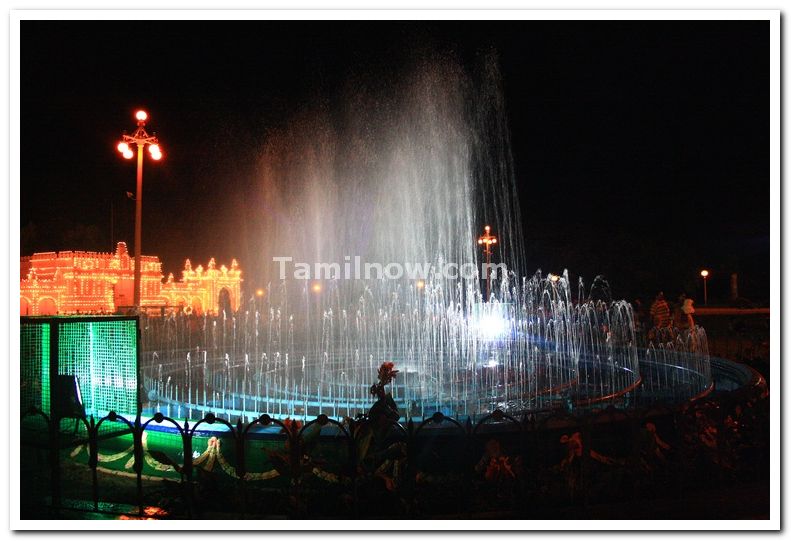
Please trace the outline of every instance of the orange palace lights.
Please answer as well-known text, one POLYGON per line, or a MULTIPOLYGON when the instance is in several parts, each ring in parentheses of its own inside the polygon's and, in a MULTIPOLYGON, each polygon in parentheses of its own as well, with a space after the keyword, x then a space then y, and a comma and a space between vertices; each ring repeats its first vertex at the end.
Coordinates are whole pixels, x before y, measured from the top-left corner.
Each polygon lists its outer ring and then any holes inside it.
MULTIPOLYGON (((133 285, 134 261, 127 251, 125 243, 119 242, 114 253, 77 251, 45 252, 22 257, 20 261, 20 315, 46 315, 84 313, 126 313, 131 306, 133 285)), ((214 258, 210 259, 206 268, 199 264, 194 270, 190 262, 186 259, 181 279, 177 281, 171 272, 163 282, 162 264, 157 256, 144 255, 141 259, 141 307, 152 313, 190 309, 194 313, 214 312, 219 314, 223 309, 238 310, 241 298, 242 271, 234 258, 229 267, 216 264, 214 258)))

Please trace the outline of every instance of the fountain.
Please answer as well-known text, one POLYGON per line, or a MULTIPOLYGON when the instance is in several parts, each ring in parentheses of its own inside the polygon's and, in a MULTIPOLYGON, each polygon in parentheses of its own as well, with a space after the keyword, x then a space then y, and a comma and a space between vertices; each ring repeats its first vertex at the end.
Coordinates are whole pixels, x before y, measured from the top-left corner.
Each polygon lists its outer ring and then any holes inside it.
POLYGON ((438 411, 450 416, 478 418, 497 409, 515 413, 582 408, 603 404, 627 406, 654 400, 685 401, 711 387, 704 330, 696 328, 645 348, 639 348, 630 304, 592 299, 581 281, 574 286, 567 275, 521 275, 526 266, 505 108, 496 61, 488 56, 470 70, 449 56, 433 55, 378 81, 354 77, 343 99, 306 108, 285 127, 271 132, 263 148, 258 177, 261 189, 249 202, 260 211, 251 226, 260 230, 257 248, 265 262, 281 261, 335 264, 338 274, 328 277, 277 275, 286 265, 270 265, 266 293, 235 312, 216 315, 177 314, 144 320, 141 368, 149 410, 196 419, 210 412, 229 421, 252 420, 259 415, 311 419, 322 413, 337 419, 365 412, 373 401, 368 391, 382 362, 392 361, 401 372, 391 391, 403 417, 423 419, 438 411), (480 269, 481 257, 475 238, 484 223, 499 235, 492 258, 508 268, 493 279, 491 295, 486 297, 482 273, 437 273, 450 262, 462 269, 480 269), (380 263, 386 275, 348 280, 346 276, 357 261, 380 263), (417 275, 393 277, 391 264, 425 265, 417 275), (190 319, 201 327, 197 344, 189 329, 190 319))

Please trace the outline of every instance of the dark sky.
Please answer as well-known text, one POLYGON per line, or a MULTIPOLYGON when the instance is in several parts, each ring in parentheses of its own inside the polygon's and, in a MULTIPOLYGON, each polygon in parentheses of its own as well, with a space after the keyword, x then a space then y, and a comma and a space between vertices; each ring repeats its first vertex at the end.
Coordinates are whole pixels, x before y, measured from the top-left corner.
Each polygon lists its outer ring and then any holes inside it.
POLYGON ((166 272, 178 273, 185 257, 204 263, 212 255, 222 262, 252 260, 240 215, 233 209, 242 202, 269 126, 282 125, 308 101, 345 91, 348 74, 390 72, 422 48, 452 51, 464 63, 493 48, 500 59, 529 269, 558 272, 565 268, 591 282, 598 273, 606 276, 616 297, 649 296, 658 289, 701 297, 699 269, 710 268, 710 297, 726 297, 729 273, 739 272, 742 296, 758 301, 768 298, 769 252, 769 22, 709 21, 529 22, 77 22, 23 21, 21 52, 21 252, 67 249, 110 250, 112 237, 132 244, 134 209, 124 192, 134 190, 134 163, 121 160, 114 147, 122 131, 133 131, 132 113, 141 105, 150 112, 152 129, 162 138, 166 159, 145 169, 143 252, 161 256, 166 272))

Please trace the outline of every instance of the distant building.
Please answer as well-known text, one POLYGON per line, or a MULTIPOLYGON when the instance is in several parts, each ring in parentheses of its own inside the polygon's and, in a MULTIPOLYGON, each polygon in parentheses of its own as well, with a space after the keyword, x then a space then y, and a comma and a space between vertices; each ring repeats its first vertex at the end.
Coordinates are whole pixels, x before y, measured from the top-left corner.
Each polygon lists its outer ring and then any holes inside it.
MULTIPOLYGON (((113 313, 126 310, 133 305, 134 258, 129 255, 125 242, 118 242, 115 253, 77 251, 43 252, 21 258, 20 305, 22 315, 44 315, 86 313, 113 313)), ((193 270, 190 260, 186 260, 181 281, 175 281, 172 272, 163 282, 162 265, 157 256, 141 256, 141 307, 185 310, 198 312, 211 311, 218 313, 223 309, 234 311, 238 309, 241 295, 241 271, 235 258, 228 269, 224 264, 218 269, 212 257, 205 271, 201 264, 193 270)))

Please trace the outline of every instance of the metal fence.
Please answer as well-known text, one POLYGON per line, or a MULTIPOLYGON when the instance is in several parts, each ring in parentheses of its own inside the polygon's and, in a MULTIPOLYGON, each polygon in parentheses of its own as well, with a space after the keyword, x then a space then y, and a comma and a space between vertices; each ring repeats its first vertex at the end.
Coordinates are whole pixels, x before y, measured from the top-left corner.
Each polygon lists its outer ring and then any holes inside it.
MULTIPOLYGON (((126 418, 112 412, 98 419, 91 415, 78 418, 79 430, 67 449, 84 449, 93 509, 100 511, 113 473, 100 465, 100 448, 121 432, 102 430, 104 425, 123 426, 124 437, 131 438, 128 480, 136 485, 133 494, 112 494, 113 498, 124 500, 142 517, 153 505, 173 517, 380 517, 411 518, 480 516, 547 517, 558 510, 662 497, 676 498, 687 492, 768 475, 768 404, 765 387, 753 387, 713 396, 676 408, 656 406, 634 412, 610 408, 577 416, 561 412, 517 418, 497 410, 474 424, 437 413, 419 422, 375 424, 364 416, 339 422, 322 415, 306 423, 263 415, 250 423, 231 423, 210 414, 193 424, 157 414, 150 418, 126 418), (151 442, 167 424, 179 444, 163 451, 153 449, 151 442), (143 471, 152 464, 171 476, 165 485, 143 471)), ((40 451, 46 453, 46 464, 27 468, 48 470, 48 482, 22 500, 28 513, 42 505, 54 511, 69 505, 62 498, 63 442, 54 437, 40 451)), ((39 418, 50 435, 63 430, 60 420, 33 406, 24 415, 39 418)), ((33 456, 23 452, 23 461, 33 456)))

